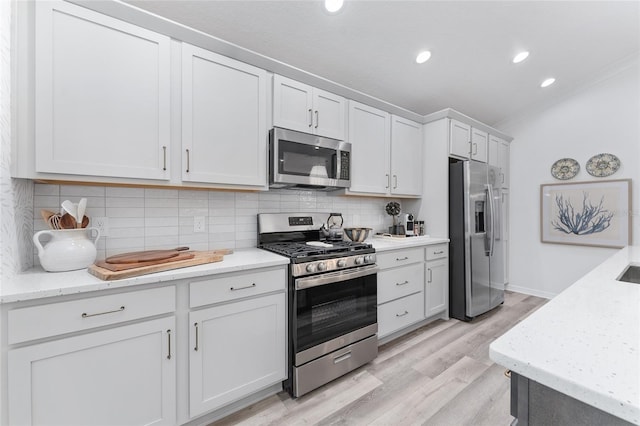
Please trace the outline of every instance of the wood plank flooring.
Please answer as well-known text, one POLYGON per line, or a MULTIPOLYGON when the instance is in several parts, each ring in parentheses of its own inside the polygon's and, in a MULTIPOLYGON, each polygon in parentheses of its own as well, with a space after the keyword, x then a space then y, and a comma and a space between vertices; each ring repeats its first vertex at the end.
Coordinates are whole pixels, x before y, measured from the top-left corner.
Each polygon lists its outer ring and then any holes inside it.
POLYGON ((237 425, 343 425, 347 426, 374 425, 439 425, 508 426, 513 419, 509 413, 509 381, 504 375, 505 368, 495 364, 489 359, 489 344, 513 326, 545 303, 546 299, 506 291, 504 305, 467 323, 452 319, 448 321, 438 320, 379 348, 379 355, 374 361, 298 399, 292 399, 284 391, 212 424, 216 426, 237 425))

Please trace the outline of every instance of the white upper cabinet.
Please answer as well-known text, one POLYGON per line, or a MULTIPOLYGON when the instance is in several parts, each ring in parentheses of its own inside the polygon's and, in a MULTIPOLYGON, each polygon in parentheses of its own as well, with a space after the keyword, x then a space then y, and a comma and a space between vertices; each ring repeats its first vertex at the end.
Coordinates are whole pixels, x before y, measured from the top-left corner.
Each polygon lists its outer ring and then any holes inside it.
POLYGON ((488 160, 489 164, 501 168, 500 177, 500 184, 502 188, 509 188, 509 156, 510 146, 508 142, 498 137, 489 134, 488 160))
POLYGON ((266 88, 267 76, 264 70, 188 44, 182 43, 182 181, 228 185, 265 186, 267 177, 266 165, 267 161, 266 88))
POLYGON ((390 189, 390 163, 389 159, 390 153, 391 130, 390 125, 390 114, 354 101, 349 101, 349 135, 348 142, 352 143, 351 168, 351 182, 350 191, 357 192, 379 194, 387 194, 390 189))
POLYGON ((423 169, 422 142, 422 125, 418 123, 393 115, 392 114, 391 119, 391 194, 409 196, 422 196, 423 169))
POLYGON ((168 180, 170 176, 169 166, 170 120, 170 38, 165 36, 89 10, 73 4, 59 1, 36 2, 35 41, 36 54, 35 75, 35 172, 78 175, 168 180))
POLYGON ((380 195, 415 196, 422 196, 422 125, 354 101, 349 101, 349 141, 352 145, 352 173, 349 193, 363 193, 380 195))
POLYGON ((450 126, 449 151, 451 156, 466 159, 470 159, 487 163, 487 156, 488 134, 467 124, 451 119, 450 126))
POLYGON ((339 140, 344 140, 346 135, 346 100, 342 97, 279 75, 274 75, 273 112, 273 126, 314 134, 339 140))

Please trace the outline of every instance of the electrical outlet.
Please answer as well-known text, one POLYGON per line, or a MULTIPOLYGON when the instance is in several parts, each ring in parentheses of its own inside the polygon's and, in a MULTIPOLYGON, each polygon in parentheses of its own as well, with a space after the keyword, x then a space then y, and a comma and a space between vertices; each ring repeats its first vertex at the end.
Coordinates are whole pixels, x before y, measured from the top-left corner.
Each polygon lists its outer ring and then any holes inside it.
POLYGON ((109 230, 108 217, 92 217, 89 226, 97 228, 99 230, 101 237, 107 237, 109 234, 109 230))
POLYGON ((205 217, 203 216, 197 216, 195 217, 194 218, 194 233, 201 233, 205 232, 205 217))

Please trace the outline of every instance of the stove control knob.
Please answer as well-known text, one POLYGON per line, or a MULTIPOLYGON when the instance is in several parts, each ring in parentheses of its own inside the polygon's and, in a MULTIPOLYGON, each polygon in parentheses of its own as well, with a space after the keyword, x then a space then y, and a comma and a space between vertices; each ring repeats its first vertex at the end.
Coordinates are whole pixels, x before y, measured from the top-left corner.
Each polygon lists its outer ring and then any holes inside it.
POLYGON ((319 262, 317 266, 318 271, 325 271, 327 268, 326 263, 324 262, 319 262))
POLYGON ((366 263, 373 263, 374 261, 374 259, 372 255, 366 255, 364 259, 366 263))
POLYGON ((315 272, 315 265, 313 264, 308 264, 306 267, 306 271, 310 273, 315 272))
POLYGON ((355 262, 356 265, 360 265, 364 263, 364 258, 362 257, 356 257, 355 262))
POLYGON ((345 267, 347 265, 347 261, 343 259, 341 259, 337 261, 337 266, 340 267, 345 267))

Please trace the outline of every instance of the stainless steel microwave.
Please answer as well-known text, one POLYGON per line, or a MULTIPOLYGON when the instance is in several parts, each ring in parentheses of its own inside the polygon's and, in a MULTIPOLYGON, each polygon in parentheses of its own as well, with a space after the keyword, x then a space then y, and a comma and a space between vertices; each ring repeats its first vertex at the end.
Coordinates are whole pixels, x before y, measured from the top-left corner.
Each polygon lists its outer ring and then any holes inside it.
POLYGON ((310 188, 324 190, 331 190, 350 187, 351 143, 290 130, 274 127, 269 133, 270 188, 310 188))

